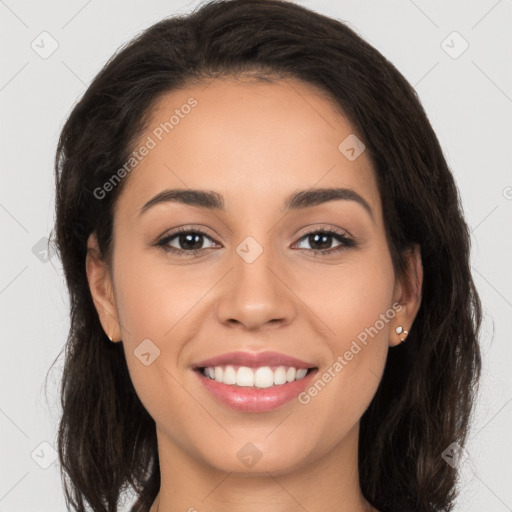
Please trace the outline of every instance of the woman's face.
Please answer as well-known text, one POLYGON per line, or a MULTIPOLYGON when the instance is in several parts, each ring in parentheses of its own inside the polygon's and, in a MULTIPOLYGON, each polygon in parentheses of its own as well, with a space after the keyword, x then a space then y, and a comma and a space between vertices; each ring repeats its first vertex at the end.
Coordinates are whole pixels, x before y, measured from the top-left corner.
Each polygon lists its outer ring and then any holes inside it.
POLYGON ((381 380, 388 350, 404 336, 394 333, 397 326, 409 329, 419 306, 419 298, 408 295, 394 273, 386 238, 380 198, 370 158, 350 125, 318 91, 298 81, 283 80, 273 83, 250 81, 217 80, 171 93, 159 100, 147 129, 136 146, 137 158, 128 165, 127 182, 116 204, 114 219, 113 269, 105 274, 99 262, 89 257, 87 267, 91 288, 104 329, 116 340, 122 339, 129 371, 139 398, 156 422, 161 452, 227 472, 286 472, 314 462, 320 457, 356 455, 359 420, 370 403, 381 380), (237 369, 252 364, 229 356, 219 367, 232 378, 255 378, 259 387, 241 386, 212 381, 195 368, 205 360, 234 352, 256 355, 269 351, 298 359, 311 369, 304 378, 284 384, 269 384, 293 378, 292 362, 273 359, 254 362, 254 369, 265 366, 278 371, 237 369), (192 193, 180 200, 158 195, 173 189, 202 191, 215 194, 216 201, 192 204, 192 193), (339 189, 319 195, 318 189, 339 189), (177 229, 185 229, 188 233, 173 236, 177 229))

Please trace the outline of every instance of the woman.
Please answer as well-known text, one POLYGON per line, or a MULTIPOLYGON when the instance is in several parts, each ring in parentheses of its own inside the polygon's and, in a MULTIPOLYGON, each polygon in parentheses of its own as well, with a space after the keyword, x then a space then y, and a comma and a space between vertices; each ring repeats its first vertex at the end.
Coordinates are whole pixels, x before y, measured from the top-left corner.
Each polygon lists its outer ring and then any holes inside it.
POLYGON ((66 499, 73 510, 115 511, 131 487, 137 495, 132 511, 222 510, 227 511, 450 511, 456 497, 457 465, 453 461, 466 439, 481 366, 478 338, 482 310, 469 268, 470 240, 455 184, 435 134, 412 87, 382 55, 342 23, 289 2, 274 0, 228 0, 207 3, 190 15, 164 19, 136 37, 105 65, 74 109, 62 130, 56 157, 56 237, 70 293, 71 319, 62 389, 63 413, 59 431, 59 455, 66 481, 66 499))

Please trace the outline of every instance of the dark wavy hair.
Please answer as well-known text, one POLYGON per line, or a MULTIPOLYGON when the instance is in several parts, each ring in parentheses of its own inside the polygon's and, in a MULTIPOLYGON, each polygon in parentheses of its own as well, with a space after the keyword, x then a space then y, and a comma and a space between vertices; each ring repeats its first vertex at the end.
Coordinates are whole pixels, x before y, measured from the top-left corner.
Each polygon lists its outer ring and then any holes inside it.
POLYGON ((93 195, 129 157, 148 122, 152 107, 165 93, 213 78, 251 76, 268 81, 291 78, 316 86, 349 121, 362 138, 375 169, 383 207, 386 233, 394 267, 399 277, 407 275, 405 249, 420 244, 424 275, 421 305, 406 342, 389 351, 384 374, 374 398, 361 419, 359 451, 360 486, 366 499, 382 512, 452 511, 458 492, 458 468, 446 463, 441 453, 453 443, 465 446, 479 385, 482 360, 478 341, 483 309, 470 270, 470 237, 456 185, 439 143, 413 87, 387 59, 342 22, 284 0, 215 0, 200 6, 190 14, 168 17, 148 28, 123 47, 105 64, 67 118, 59 139, 55 160, 56 214, 53 238, 61 257, 70 299, 70 322, 61 387, 62 416, 58 432, 58 450, 67 506, 82 512, 87 504, 96 512, 115 512, 128 492, 136 492, 132 512, 148 512, 160 488, 160 476, 155 423, 138 398, 129 375, 121 343, 108 343, 92 299, 85 270, 87 237, 95 231, 102 257, 111 264, 113 208, 128 177, 100 201, 93 195))

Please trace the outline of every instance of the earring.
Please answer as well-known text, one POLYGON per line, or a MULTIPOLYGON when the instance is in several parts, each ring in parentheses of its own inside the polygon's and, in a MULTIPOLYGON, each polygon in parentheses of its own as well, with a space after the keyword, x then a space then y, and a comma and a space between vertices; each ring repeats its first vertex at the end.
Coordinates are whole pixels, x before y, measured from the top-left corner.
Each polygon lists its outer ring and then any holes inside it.
POLYGON ((402 326, 398 326, 395 330, 397 334, 401 334, 403 333, 405 335, 404 338, 401 339, 401 342, 404 342, 406 337, 407 337, 408 333, 408 331, 404 330, 402 326))
POLYGON ((112 343, 112 339, 110 335, 108 333, 107 336, 112 343))

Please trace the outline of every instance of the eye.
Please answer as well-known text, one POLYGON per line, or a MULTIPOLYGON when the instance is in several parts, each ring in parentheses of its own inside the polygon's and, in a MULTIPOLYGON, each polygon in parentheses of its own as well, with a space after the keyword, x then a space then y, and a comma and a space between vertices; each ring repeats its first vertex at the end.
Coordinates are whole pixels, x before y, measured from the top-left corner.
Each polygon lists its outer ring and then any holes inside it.
POLYGON ((175 254, 179 254, 196 255, 205 249, 201 248, 201 247, 205 238, 211 240, 212 240, 206 233, 199 229, 181 228, 167 235, 159 241, 156 245, 161 247, 166 251, 175 254), (171 246, 171 242, 175 239, 177 240, 173 243, 183 248, 171 246))
POLYGON ((344 232, 332 229, 317 229, 309 232, 300 238, 312 246, 312 249, 302 249, 315 254, 326 255, 357 246, 356 241, 344 232), (339 245, 332 248, 330 247, 333 239, 340 241, 339 245))
MULTIPOLYGON (((155 244, 167 252, 178 255, 194 256, 199 254, 205 250, 217 245, 210 236, 200 229, 180 228, 165 236, 155 244), (206 239, 214 243, 212 247, 203 248, 203 244, 206 239)), ((311 249, 303 248, 298 249, 324 256, 329 255, 336 252, 354 247, 357 247, 357 243, 345 232, 332 229, 317 229, 307 233, 300 238, 298 244, 308 242, 312 247, 311 249), (333 239, 338 241, 339 245, 332 248, 331 246, 333 239)))

